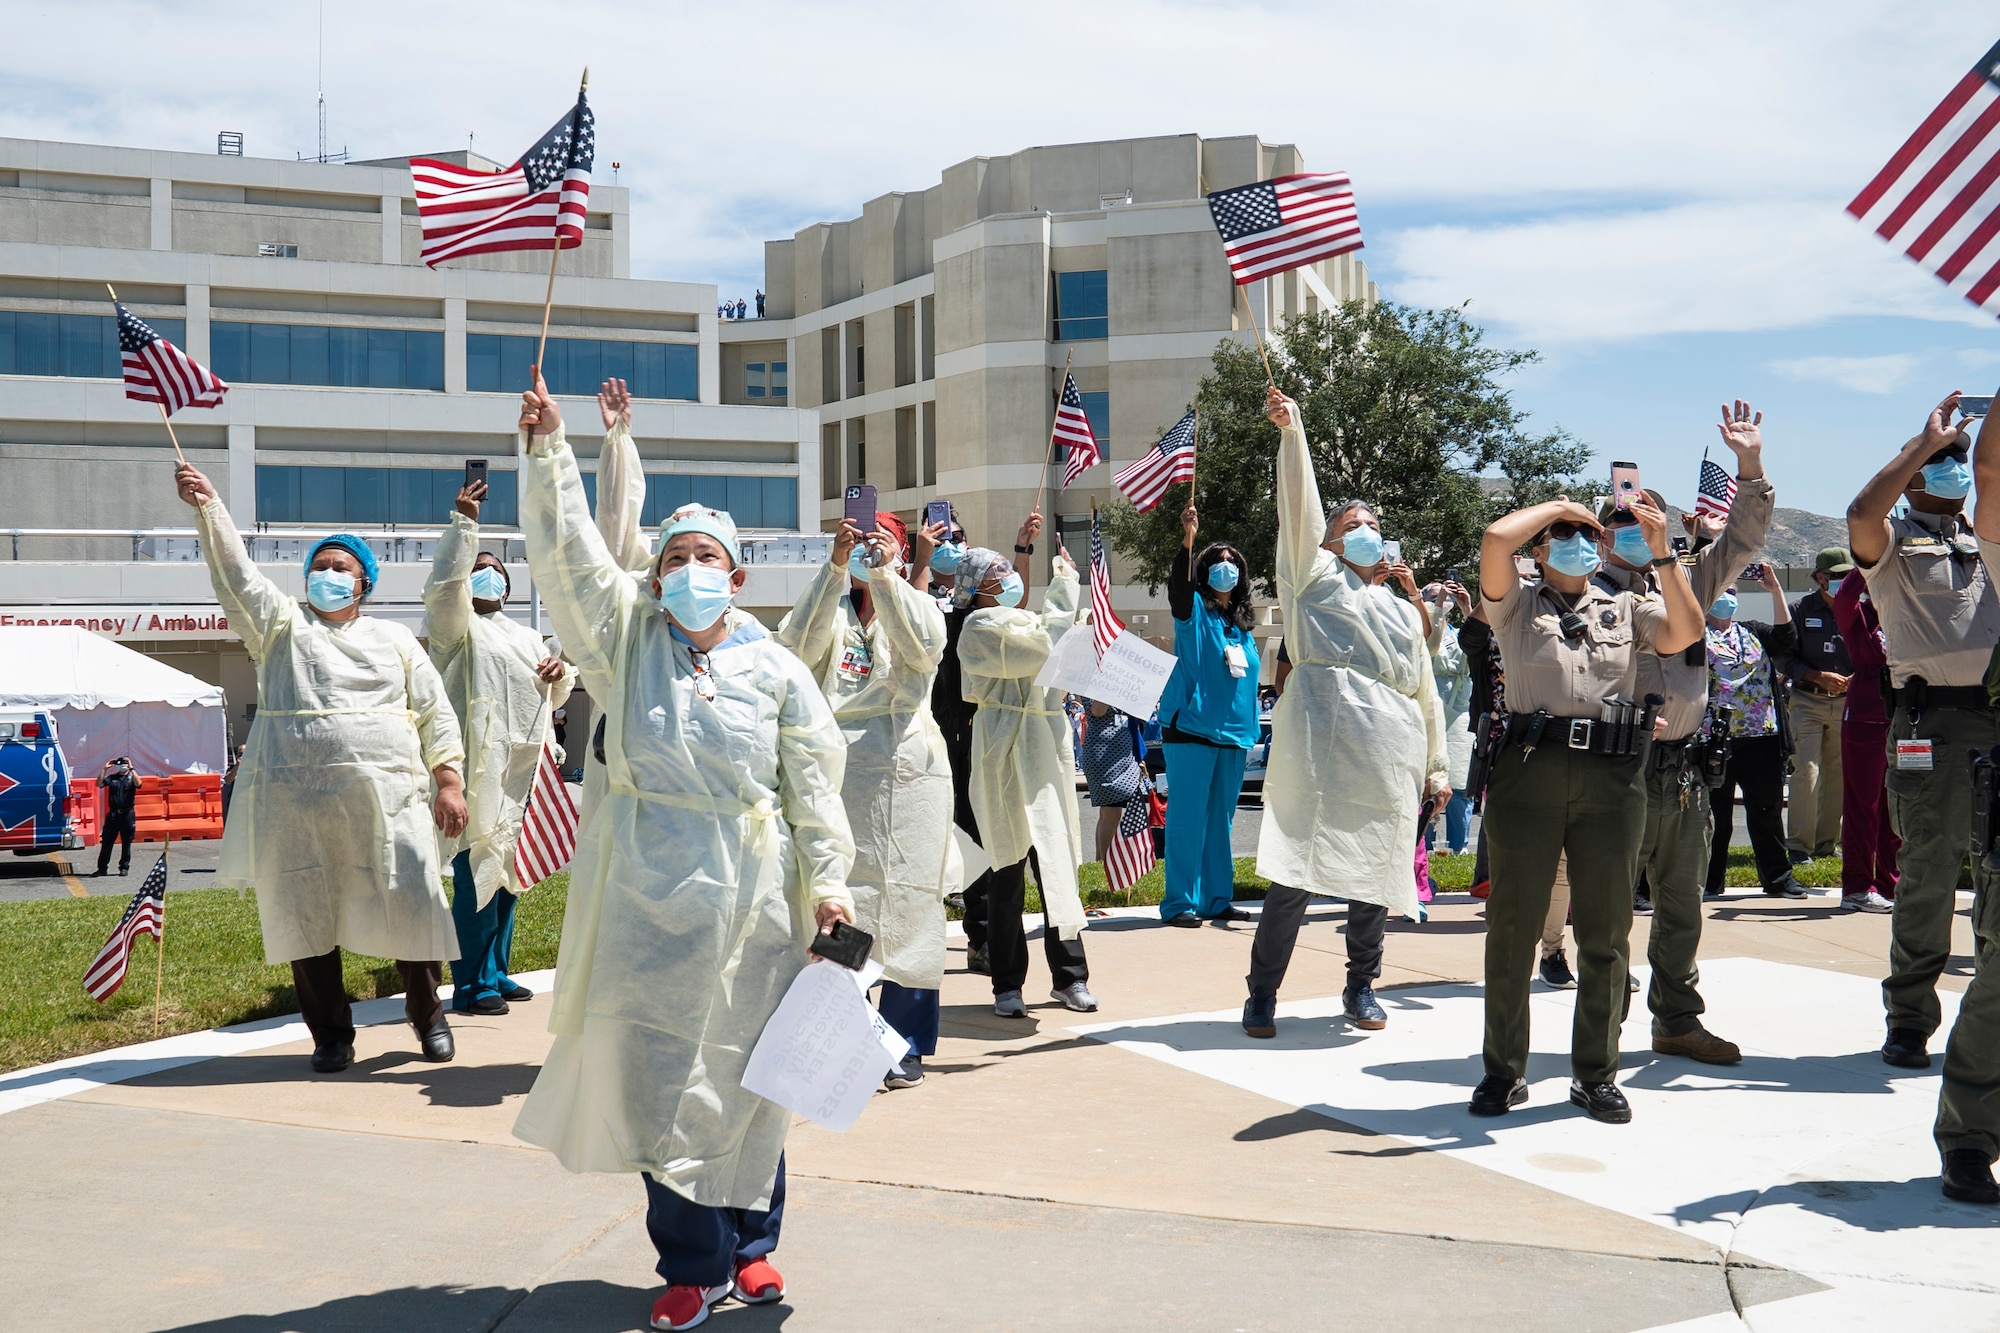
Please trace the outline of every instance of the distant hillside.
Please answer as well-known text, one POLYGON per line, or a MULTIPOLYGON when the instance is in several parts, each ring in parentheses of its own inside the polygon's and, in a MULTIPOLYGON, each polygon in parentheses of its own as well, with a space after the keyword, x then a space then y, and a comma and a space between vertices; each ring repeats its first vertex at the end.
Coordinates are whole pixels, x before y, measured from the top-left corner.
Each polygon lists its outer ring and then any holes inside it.
MULTIPOLYGON (((1775 511, 1765 553, 1777 564, 1810 569, 1819 551, 1830 546, 1845 546, 1847 541, 1845 520, 1795 508, 1777 507, 1775 511)), ((1674 510, 1675 520, 1669 531, 1681 531, 1678 520, 1680 510, 1674 510)))

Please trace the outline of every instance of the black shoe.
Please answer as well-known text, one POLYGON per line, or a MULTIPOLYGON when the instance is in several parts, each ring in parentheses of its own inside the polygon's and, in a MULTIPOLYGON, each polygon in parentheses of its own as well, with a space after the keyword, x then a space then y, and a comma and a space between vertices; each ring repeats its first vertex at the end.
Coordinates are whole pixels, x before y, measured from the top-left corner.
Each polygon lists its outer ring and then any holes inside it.
POLYGON ((1988 1205, 2000 1204, 2000 1184, 1996 1184, 1990 1163, 1982 1151, 1975 1149, 1954 1149, 1943 1154, 1942 1192, 1948 1198, 1963 1202, 1988 1205))
POLYGON ((1815 858, 1810 852, 1802 850, 1789 850, 1788 855, 1788 861, 1793 867, 1811 864, 1815 858))
POLYGON ((987 950, 982 947, 969 945, 967 951, 967 972, 982 975, 990 975, 990 964, 987 950))
POLYGON ((1526 1102, 1529 1096, 1529 1089, 1524 1079, 1517 1078, 1510 1081, 1500 1075, 1486 1075, 1476 1087, 1468 1105, 1468 1112, 1481 1116, 1499 1116, 1526 1102))
POLYGON ((108 875, 108 868, 101 866, 91 873, 89 877, 104 877, 108 875))
POLYGON ((1577 982, 1568 964, 1563 950, 1559 950, 1543 958, 1540 965, 1540 975, 1545 984, 1553 988, 1564 989, 1572 989, 1577 986, 1577 982))
POLYGON ((1379 1030, 1386 1027, 1387 1016, 1374 995, 1371 985, 1365 982, 1358 985, 1351 985, 1343 994, 1344 1015, 1358 1028, 1365 1030, 1379 1030))
POLYGON ((1192 912, 1183 912, 1167 920, 1167 924, 1175 927, 1192 929, 1197 928, 1201 925, 1200 919, 1192 912))
POLYGON ((920 1056, 912 1052, 888 1072, 884 1080, 885 1087, 892 1090, 906 1089, 920 1085, 925 1077, 920 1056))
POLYGON ((318 1073, 333 1073, 342 1071, 351 1065, 354 1059, 354 1049, 351 1043, 338 1043, 330 1042, 316 1045, 311 1058, 311 1068, 318 1073))
POLYGON ((125 877, 129 875, 129 866, 121 865, 117 874, 121 877, 125 877))
POLYGON ((455 1044, 452 1032, 447 1020, 441 1015, 431 1027, 419 1033, 423 1059, 435 1063, 449 1062, 455 1057, 455 1044))
POLYGON ((1643 895, 1637 895, 1634 899, 1633 911, 1635 916, 1649 916, 1653 914, 1654 908, 1651 897, 1643 895))
POLYGON ((1220 913, 1206 919, 1213 922, 1246 922, 1253 919, 1252 914, 1240 908, 1232 906, 1226 908, 1220 913))
POLYGON ((496 994, 488 994, 471 1001, 464 1012, 476 1015, 492 1016, 503 1015, 509 1013, 509 1002, 496 994))
POLYGON ((1275 1013, 1276 995, 1274 991, 1261 988, 1252 988, 1243 1010, 1242 1025, 1247 1034, 1254 1038, 1275 1038, 1275 1013))
POLYGON ((1805 899, 1809 894, 1797 881, 1795 877, 1789 873, 1776 884, 1763 888, 1764 896, 1780 897, 1791 899, 1805 899))
POLYGON ((1627 987, 1628 995, 1638 993, 1641 989, 1639 984, 1634 977, 1632 977, 1628 970, 1627 983, 1627 987))
POLYGON ((1903 1068, 1919 1069, 1931 1067, 1932 1061, 1927 1051, 1927 1036, 1914 1029, 1906 1028, 1891 1028, 1881 1051, 1881 1058, 1890 1065, 1903 1068))
POLYGON ((500 997, 510 1003, 524 1002, 533 999, 534 993, 531 989, 521 985, 509 978, 503 977, 500 984, 500 997))
POLYGON ((1724 897, 1724 891, 1720 888, 1704 890, 1703 896, 1704 900, 1717 900, 1724 897))
POLYGON ((1632 1115, 1628 1101, 1615 1083, 1583 1083, 1573 1078, 1569 1095, 1570 1102, 1584 1109, 1592 1118, 1605 1123, 1618 1124, 1630 1123, 1632 1115))

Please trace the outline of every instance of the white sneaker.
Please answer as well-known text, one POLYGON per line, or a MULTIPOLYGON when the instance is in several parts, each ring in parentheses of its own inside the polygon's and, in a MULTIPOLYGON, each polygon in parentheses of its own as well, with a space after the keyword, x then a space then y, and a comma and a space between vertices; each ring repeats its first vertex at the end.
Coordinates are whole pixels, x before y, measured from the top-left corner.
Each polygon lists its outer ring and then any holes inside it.
POLYGON ((1876 914, 1884 914, 1893 912, 1893 903, 1878 892, 1872 889, 1864 894, 1843 896, 1840 907, 1842 912, 1862 912, 1876 914))
POLYGON ((994 1011, 997 1016, 1007 1018, 1021 1018, 1027 1015, 1021 992, 1017 989, 999 993, 995 997, 994 1011))
POLYGON ((1087 1013, 1096 1012, 1098 1008, 1097 1002, 1084 982, 1078 982, 1066 987, 1051 991, 1051 997, 1071 1011, 1087 1013))

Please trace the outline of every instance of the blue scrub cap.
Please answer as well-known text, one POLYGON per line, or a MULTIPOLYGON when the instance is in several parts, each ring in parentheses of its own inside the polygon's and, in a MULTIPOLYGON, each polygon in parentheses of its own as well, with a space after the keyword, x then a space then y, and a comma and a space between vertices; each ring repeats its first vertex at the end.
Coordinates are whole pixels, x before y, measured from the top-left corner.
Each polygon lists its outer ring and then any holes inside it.
POLYGON ((311 548, 304 561, 303 572, 310 572, 312 562, 320 551, 330 546, 340 548, 352 554, 360 563, 365 577, 372 586, 379 581, 379 564, 374 554, 363 540, 353 534, 341 533, 323 538, 311 548))
POLYGON ((699 533, 710 536, 719 542, 727 552, 732 568, 740 562, 738 529, 730 513, 690 503, 679 508, 659 527, 657 553, 663 554, 669 541, 675 536, 684 533, 699 533))

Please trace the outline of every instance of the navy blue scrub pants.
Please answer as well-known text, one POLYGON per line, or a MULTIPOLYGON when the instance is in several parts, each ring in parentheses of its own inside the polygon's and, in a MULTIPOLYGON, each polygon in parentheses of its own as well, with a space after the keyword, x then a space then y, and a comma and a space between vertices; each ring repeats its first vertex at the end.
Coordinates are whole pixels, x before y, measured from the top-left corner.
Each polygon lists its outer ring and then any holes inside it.
POLYGON ((700 1206, 655 1180, 651 1174, 642 1172, 648 1201, 646 1228, 660 1258, 655 1271, 670 1285, 716 1287, 733 1279, 737 1267, 772 1254, 778 1245, 785 1200, 785 1165, 781 1155, 769 1211, 700 1206))
POLYGON ((878 1012, 886 1023, 911 1042, 917 1056, 927 1057, 935 1054, 940 1028, 940 992, 935 989, 913 989, 885 980, 881 984, 878 1012))
POLYGON ((1190 743, 1165 743, 1168 784, 1166 831, 1165 893, 1158 910, 1163 921, 1188 913, 1204 919, 1218 917, 1230 907, 1234 893, 1233 822, 1248 755, 1248 749, 1190 743))
POLYGON ((469 851, 461 851, 452 862, 454 885, 452 911, 461 956, 451 961, 454 1012, 466 1012, 474 1001, 489 995, 505 996, 511 987, 506 972, 511 952, 517 895, 499 888, 483 909, 476 906, 476 890, 469 862, 469 851))

